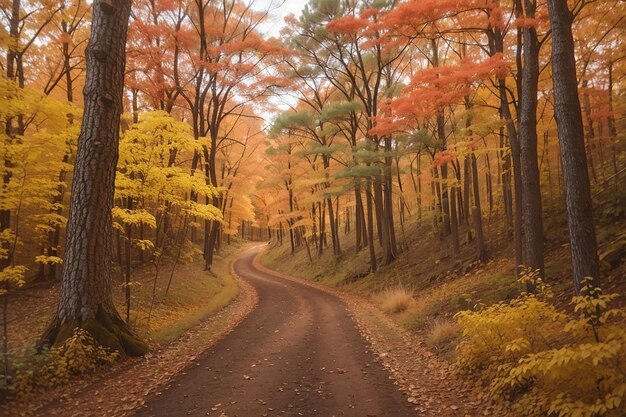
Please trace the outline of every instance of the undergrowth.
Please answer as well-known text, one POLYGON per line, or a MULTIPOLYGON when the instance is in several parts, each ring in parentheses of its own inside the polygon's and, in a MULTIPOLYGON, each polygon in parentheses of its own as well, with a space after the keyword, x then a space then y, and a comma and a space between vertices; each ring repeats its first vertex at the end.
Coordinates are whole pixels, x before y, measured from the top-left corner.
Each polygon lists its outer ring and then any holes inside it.
POLYGON ((382 310, 389 314, 397 314, 406 311, 414 302, 412 291, 410 291, 404 287, 396 287, 398 288, 389 289, 382 292, 378 295, 376 297, 379 301, 382 310))
MULTIPOLYGON (((151 275, 151 270, 133 272, 138 280, 133 291, 131 318, 130 324, 134 331, 153 346, 167 344, 176 340, 187 330, 199 324, 234 300, 240 291, 230 269, 230 262, 242 246, 237 241, 234 245, 225 247, 221 255, 217 256, 212 273, 206 273, 198 263, 183 264, 178 266, 169 294, 164 298, 166 279, 161 278, 155 287, 157 296, 153 297, 152 285, 141 285, 149 282, 151 275)), ((35 324, 23 319, 16 328, 20 331, 29 331, 29 337, 22 338, 28 342, 15 346, 10 357, 0 357, 0 368, 8 370, 7 375, 0 375, 0 400, 34 392, 47 388, 66 384, 74 378, 111 365, 119 356, 117 352, 110 351, 96 344, 90 335, 83 330, 77 330, 62 346, 41 352, 35 348, 35 338, 41 334, 40 326, 46 326, 47 320, 35 324), (5 369, 4 363, 7 359, 11 360, 5 369)), ((115 294, 118 306, 122 308, 123 292, 118 289, 115 294)), ((24 303, 31 299, 25 297, 24 303)))
POLYGON ((39 388, 48 388, 65 384, 75 377, 93 372, 101 368, 109 366, 119 358, 119 353, 103 347, 96 342, 87 331, 76 327, 73 333, 62 345, 38 354, 26 356, 22 362, 16 364, 14 381, 4 388, 18 396, 27 394, 39 388))
POLYGON ((594 288, 586 281, 581 295, 572 299, 572 312, 561 312, 552 301, 552 289, 530 270, 521 277, 521 286, 527 281, 535 282, 537 293, 523 293, 513 300, 458 313, 456 319, 462 328, 463 338, 458 347, 457 367, 460 371, 481 381, 491 395, 509 403, 514 412, 527 416, 592 417, 617 417, 626 415, 626 336, 622 326, 624 311, 610 306, 617 295, 604 295, 599 288, 594 288))

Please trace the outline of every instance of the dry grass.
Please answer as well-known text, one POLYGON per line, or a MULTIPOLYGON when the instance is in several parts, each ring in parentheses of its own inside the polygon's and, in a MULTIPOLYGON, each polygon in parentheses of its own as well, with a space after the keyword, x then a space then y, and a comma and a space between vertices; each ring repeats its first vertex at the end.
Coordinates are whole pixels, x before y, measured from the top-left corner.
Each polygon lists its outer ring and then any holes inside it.
POLYGON ((410 308, 415 302, 411 291, 403 287, 396 287, 398 288, 389 289, 382 292, 376 297, 383 311, 389 314, 398 314, 403 312, 410 308))
POLYGON ((459 331, 460 329, 456 321, 450 318, 436 318, 432 323, 428 332, 427 341, 430 347, 440 350, 448 345, 458 337, 459 331))

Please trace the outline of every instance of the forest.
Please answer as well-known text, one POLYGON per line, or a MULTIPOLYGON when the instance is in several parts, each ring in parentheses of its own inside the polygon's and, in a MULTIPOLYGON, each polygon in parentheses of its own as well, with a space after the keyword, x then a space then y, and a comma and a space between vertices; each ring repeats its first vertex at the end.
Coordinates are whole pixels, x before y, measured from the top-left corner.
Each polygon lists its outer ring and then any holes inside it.
MULTIPOLYGON (((245 415, 365 416, 366 412, 341 399, 344 388, 332 378, 365 370, 361 347, 376 354, 374 374, 390 380, 389 394, 369 393, 371 382, 353 382, 357 403, 373 400, 381 415, 405 416, 389 398, 395 398, 414 415, 475 415, 620 417, 626 412, 626 2, 619 0, 0 0, 0 171, 0 293, 2 341, 0 348, 0 415, 245 415), (166 411, 166 385, 186 398, 203 383, 184 380, 193 369, 221 367, 216 352, 232 342, 233 362, 260 364, 279 351, 288 359, 284 379, 319 378, 333 391, 333 404, 311 397, 301 381, 294 398, 275 399, 249 368, 225 368, 220 372, 244 375, 235 382, 254 386, 251 405, 217 388, 197 392, 207 403, 166 411), (321 340, 315 352, 304 333, 283 349, 285 328, 244 336, 245 326, 309 329, 316 320, 336 327, 312 327, 321 340), (306 357, 321 366, 307 372, 299 361, 306 357), (90 407, 69 412, 70 402, 90 407)), ((267 369, 265 385, 283 382, 267 369)))

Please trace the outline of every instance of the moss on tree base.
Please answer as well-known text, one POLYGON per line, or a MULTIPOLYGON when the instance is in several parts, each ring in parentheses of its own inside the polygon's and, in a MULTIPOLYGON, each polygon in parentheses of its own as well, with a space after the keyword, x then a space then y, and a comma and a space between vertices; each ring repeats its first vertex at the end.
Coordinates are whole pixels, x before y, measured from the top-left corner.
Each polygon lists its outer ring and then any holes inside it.
POLYGON ((102 346, 118 352, 123 356, 141 356, 145 354, 149 351, 148 345, 132 333, 125 322, 115 314, 108 313, 100 307, 95 317, 82 322, 78 320, 74 320, 58 325, 53 324, 44 337, 44 342, 53 346, 59 346, 65 342, 71 336, 76 328, 80 328, 86 331, 102 346))

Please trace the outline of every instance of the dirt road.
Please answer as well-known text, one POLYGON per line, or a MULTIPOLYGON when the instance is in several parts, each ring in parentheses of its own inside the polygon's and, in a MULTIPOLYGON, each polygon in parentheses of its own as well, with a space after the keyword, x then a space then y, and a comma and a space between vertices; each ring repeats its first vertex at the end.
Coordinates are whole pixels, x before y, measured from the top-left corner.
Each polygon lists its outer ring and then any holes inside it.
POLYGON ((415 415, 407 400, 390 381, 388 373, 377 363, 358 331, 345 305, 331 294, 255 269, 252 261, 261 248, 257 247, 244 253, 234 264, 235 272, 254 286, 259 295, 259 305, 241 325, 204 355, 197 359, 196 364, 137 412, 136 417, 157 416, 208 416, 235 417, 290 416, 329 417, 349 416, 358 417, 377 416, 402 417, 415 415))

